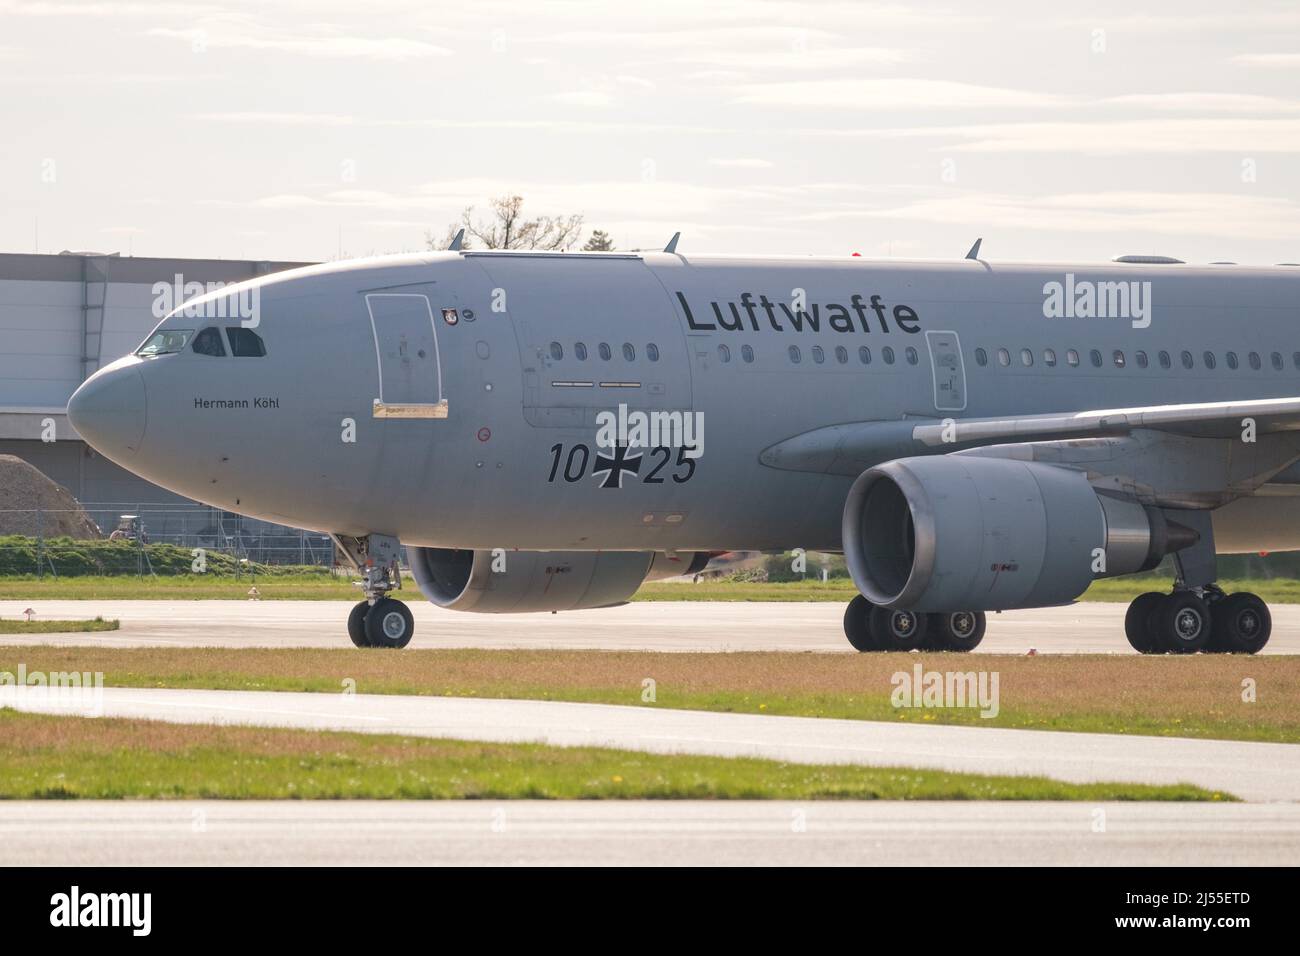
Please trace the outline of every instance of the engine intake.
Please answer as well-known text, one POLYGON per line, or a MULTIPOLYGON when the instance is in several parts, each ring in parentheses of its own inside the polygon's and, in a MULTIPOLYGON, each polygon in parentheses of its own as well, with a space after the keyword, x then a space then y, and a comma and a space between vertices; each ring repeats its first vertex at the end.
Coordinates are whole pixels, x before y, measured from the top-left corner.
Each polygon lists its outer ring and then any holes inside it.
POLYGON ((471 550, 407 547, 411 570, 424 596, 442 608, 483 613, 515 613, 585 609, 614 605, 626 601, 644 581, 698 572, 709 562, 708 552, 543 552, 471 550))
POLYGON ((868 600, 885 607, 924 611, 993 610, 1065 604, 1080 595, 1094 579, 1153 569, 1166 554, 1195 543, 1197 532, 1168 521, 1161 510, 1095 491, 1081 471, 1041 463, 963 455, 899 458, 865 471, 852 486, 843 513, 842 534, 845 557, 855 584, 868 600))

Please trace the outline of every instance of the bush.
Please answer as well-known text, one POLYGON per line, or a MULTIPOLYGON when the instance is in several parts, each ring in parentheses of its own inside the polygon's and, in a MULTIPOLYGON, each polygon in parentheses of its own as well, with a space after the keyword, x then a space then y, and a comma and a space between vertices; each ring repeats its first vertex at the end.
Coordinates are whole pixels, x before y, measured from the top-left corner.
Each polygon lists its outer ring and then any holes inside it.
MULTIPOLYGON (((170 544, 158 543, 142 546, 131 541, 77 540, 65 537, 48 538, 38 545, 37 539, 19 535, 0 536, 0 576, 45 574, 72 577, 99 575, 133 575, 152 572, 160 576, 191 575, 195 558, 191 549, 170 544)), ((232 554, 209 550, 206 554, 206 573, 216 576, 229 576, 251 574, 269 577, 286 577, 329 574, 329 569, 314 566, 268 565, 251 562, 242 563, 232 554)))

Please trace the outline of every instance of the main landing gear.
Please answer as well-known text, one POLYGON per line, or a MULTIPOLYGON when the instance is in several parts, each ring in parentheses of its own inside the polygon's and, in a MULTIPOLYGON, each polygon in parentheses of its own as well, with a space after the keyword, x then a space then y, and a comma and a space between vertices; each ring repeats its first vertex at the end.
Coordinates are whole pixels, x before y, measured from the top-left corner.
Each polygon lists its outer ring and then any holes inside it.
POLYGON ((1142 654, 1207 652, 1255 654, 1265 646, 1271 634, 1271 615, 1265 602, 1252 592, 1240 592, 1229 595, 1212 584, 1194 589, 1176 588, 1170 595, 1148 591, 1131 602, 1125 618, 1125 634, 1131 646, 1142 654))
POLYGON ((939 613, 927 613, 890 609, 876 606, 859 594, 849 603, 844 616, 844 631, 851 645, 860 652, 879 651, 902 651, 914 649, 966 652, 974 649, 982 640, 987 626, 984 612, 963 611, 939 613))
POLYGON ((1200 539, 1190 547, 1174 553, 1176 580, 1172 593, 1147 592, 1131 602, 1125 618, 1125 634, 1131 646, 1142 654, 1207 652, 1255 654, 1266 645, 1271 634, 1271 615, 1265 602, 1252 592, 1225 594, 1215 583, 1217 571, 1210 512, 1181 512, 1178 521, 1198 531, 1200 539))
POLYGON ((360 538, 342 535, 330 535, 336 544, 361 575, 361 580, 354 583, 364 591, 365 599, 354 606, 349 615, 347 626, 349 636, 354 646, 397 649, 407 647, 413 634, 413 617, 408 607, 401 601, 388 597, 388 593, 401 587, 399 564, 400 544, 396 538, 383 535, 368 535, 360 538))

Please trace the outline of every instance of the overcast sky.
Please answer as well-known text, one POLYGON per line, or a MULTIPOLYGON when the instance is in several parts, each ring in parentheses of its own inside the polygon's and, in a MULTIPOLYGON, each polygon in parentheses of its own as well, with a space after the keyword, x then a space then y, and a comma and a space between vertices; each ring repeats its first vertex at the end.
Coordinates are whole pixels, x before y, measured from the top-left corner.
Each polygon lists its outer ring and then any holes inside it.
POLYGON ((533 214, 581 213, 622 247, 660 246, 681 229, 683 252, 960 257, 979 235, 988 259, 1098 259, 1124 253, 1162 253, 1195 261, 1300 262, 1300 3, 1099 2, 1085 16, 1046 2, 923 3, 789 2, 726 0, 438 2, 427 0, 159 0, 0 0, 0 251, 118 250, 137 255, 312 260, 420 249, 427 229, 441 235, 465 205, 517 191, 533 214))

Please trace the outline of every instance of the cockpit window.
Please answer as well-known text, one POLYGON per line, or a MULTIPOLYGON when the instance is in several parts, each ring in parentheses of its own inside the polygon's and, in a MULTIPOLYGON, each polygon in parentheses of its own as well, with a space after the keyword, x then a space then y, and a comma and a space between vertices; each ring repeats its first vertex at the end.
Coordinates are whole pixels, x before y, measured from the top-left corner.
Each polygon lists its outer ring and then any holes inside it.
POLYGON ((208 327, 199 332, 193 339, 191 347, 195 353, 216 357, 224 357, 226 353, 218 328, 208 327))
POLYGON ((153 356, 181 352, 193 334, 193 330, 169 329, 158 329, 137 349, 136 354, 142 356, 153 356))
POLYGON ((242 327, 226 327, 226 333, 230 344, 232 357, 262 357, 266 355, 265 345, 261 337, 253 330, 242 327))

